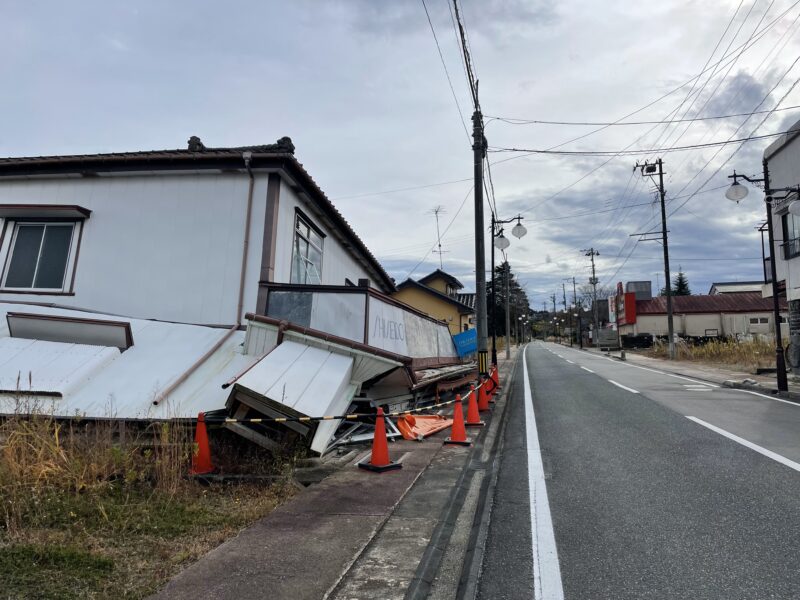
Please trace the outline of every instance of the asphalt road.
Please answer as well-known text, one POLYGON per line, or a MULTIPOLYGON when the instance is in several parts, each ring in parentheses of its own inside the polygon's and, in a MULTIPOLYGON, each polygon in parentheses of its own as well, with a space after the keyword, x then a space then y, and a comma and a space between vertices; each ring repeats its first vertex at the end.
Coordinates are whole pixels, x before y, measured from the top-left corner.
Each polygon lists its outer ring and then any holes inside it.
POLYGON ((800 598, 800 571, 797 566, 800 538, 800 406, 665 373, 550 344, 533 343, 526 352, 527 370, 518 369, 506 430, 478 594, 482 598, 559 598, 561 593, 568 599, 634 599, 657 598, 725 599, 800 598))

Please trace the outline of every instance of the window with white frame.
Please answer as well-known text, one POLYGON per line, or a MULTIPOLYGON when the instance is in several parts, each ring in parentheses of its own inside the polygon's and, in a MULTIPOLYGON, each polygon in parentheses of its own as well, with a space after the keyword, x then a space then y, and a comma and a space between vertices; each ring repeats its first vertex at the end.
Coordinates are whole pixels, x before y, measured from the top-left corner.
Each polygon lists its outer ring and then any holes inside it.
POLYGON ((3 290, 16 291, 39 291, 62 292, 67 291, 71 284, 71 275, 74 269, 75 246, 80 222, 71 221, 38 222, 30 221, 9 221, 6 233, 9 238, 2 250, 5 256, 2 283, 3 290))
POLYGON ((318 230, 314 227, 302 216, 298 213, 295 217, 295 225, 291 273, 291 283, 306 284, 321 284, 321 279, 323 248, 323 237, 318 230))

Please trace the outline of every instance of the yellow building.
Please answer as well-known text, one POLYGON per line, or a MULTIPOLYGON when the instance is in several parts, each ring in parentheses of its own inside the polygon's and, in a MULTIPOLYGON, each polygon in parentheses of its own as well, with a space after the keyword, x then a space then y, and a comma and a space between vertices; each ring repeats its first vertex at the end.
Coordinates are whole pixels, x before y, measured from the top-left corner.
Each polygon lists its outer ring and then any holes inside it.
POLYGON ((450 331, 453 335, 474 327, 474 294, 464 293, 458 293, 464 287, 457 279, 441 270, 437 270, 416 282, 410 278, 398 285, 393 297, 434 318, 447 323, 450 331))

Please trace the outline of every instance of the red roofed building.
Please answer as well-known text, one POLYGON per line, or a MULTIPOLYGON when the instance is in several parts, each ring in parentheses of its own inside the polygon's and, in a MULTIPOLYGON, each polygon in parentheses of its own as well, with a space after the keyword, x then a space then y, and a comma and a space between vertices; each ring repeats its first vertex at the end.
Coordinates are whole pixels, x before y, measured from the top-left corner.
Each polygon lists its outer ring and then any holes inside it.
MULTIPOLYGON (((774 330, 771 299, 762 297, 761 292, 735 292, 726 294, 704 295, 673 296, 673 315, 675 332, 682 337, 737 337, 753 335, 774 335, 774 330)), ((666 297, 661 296, 635 301, 635 305, 627 302, 624 321, 618 320, 619 335, 632 335, 648 333, 657 336, 667 336, 667 318, 666 297), (629 310, 635 307, 635 315, 631 315, 629 310)), ((787 311, 786 302, 782 300, 782 310, 787 311)))

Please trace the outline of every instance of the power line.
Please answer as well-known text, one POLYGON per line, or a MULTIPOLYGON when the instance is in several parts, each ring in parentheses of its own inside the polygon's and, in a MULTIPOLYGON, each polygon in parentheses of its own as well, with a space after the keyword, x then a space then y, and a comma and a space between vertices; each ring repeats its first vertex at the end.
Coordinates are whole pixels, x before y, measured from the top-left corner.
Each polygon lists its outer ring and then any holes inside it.
POLYGON ((788 130, 774 133, 713 142, 683 146, 677 146, 663 149, 611 150, 587 151, 571 151, 507 147, 490 147, 489 152, 522 152, 532 154, 541 154, 571 156, 599 156, 604 157, 609 156, 614 157, 630 155, 638 155, 658 153, 667 153, 723 146, 730 144, 743 143, 776 137, 786 134, 793 130, 788 130))
MULTIPOLYGON (((585 126, 603 126, 607 127, 614 126, 648 125, 658 125, 674 123, 688 123, 735 118, 755 114, 764 114, 771 111, 764 110, 751 113, 739 113, 680 119, 676 119, 671 121, 664 120, 656 121, 628 121, 606 122, 576 121, 530 120, 491 116, 487 115, 488 119, 487 124, 491 121, 499 121, 514 125, 531 125, 535 124, 548 125, 585 126)), ((795 105, 778 109, 778 111, 784 111, 800 109, 800 105, 795 105)))
POLYGON ((471 142, 471 138, 456 94, 454 88, 438 39, 436 32, 428 11, 425 0, 421 0, 438 52, 450 89, 458 111, 463 128, 469 142, 471 142))
POLYGON ((373 192, 369 192, 351 195, 334 197, 332 200, 337 200, 353 199, 373 196, 393 194, 408 191, 412 191, 466 182, 472 181, 472 178, 464 178, 466 179, 452 180, 402 188, 373 192))
POLYGON ((464 62, 470 89, 473 101, 473 106, 476 111, 480 109, 477 87, 470 57, 470 54, 466 38, 466 34, 462 22, 459 11, 457 0, 453 0, 453 5, 455 13, 455 17, 461 39, 462 55, 464 62))
MULTIPOLYGON (((769 23, 750 40, 740 45, 728 55, 724 56, 713 65, 649 103, 619 118, 615 123, 626 119, 647 109, 670 96, 701 77, 705 72, 728 59, 734 54, 743 48, 748 49, 754 45, 787 14, 791 9, 800 4, 800 0, 796 0, 788 8, 769 23)), ((599 128, 550 148, 555 149, 578 140, 583 139, 605 129, 609 126, 601 126, 599 128)), ((542 202, 549 200, 572 187, 600 168, 608 164, 609 160, 591 171, 581 178, 542 202)), ((493 162, 494 165, 525 157, 529 154, 522 154, 493 162)), ((672 112, 677 111, 685 100, 672 112)))

